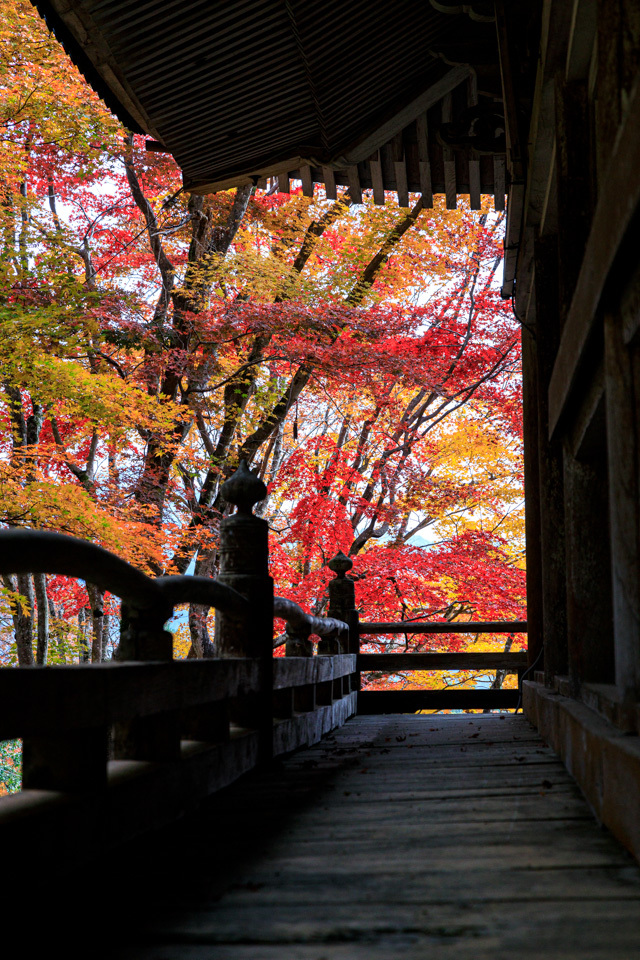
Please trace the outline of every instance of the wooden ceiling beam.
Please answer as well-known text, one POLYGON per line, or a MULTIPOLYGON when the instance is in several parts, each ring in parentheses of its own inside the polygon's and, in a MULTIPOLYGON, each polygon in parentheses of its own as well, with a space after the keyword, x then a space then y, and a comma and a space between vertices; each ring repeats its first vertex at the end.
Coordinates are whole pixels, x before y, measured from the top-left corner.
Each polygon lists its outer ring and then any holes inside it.
MULTIPOLYGON (((444 145, 442 148, 444 167, 445 190, 446 200, 446 208, 451 210, 457 208, 457 197, 456 168, 453 148, 444 145)), ((441 124, 447 124, 452 122, 452 97, 450 92, 441 100, 441 124)))
POLYGON ((333 168, 328 166, 323 166, 322 171, 325 187, 326 199, 335 201, 337 198, 335 176, 333 168))
POLYGON ((360 143, 352 149, 345 152, 347 160, 359 162, 364 160, 383 144, 392 139, 419 116, 423 115, 427 110, 434 106, 444 97, 449 96, 453 90, 468 79, 471 69, 468 65, 459 65, 451 69, 440 79, 431 84, 427 90, 413 101, 406 107, 398 111, 391 120, 379 127, 360 143))
POLYGON ((481 193, 480 170, 480 161, 471 159, 469 162, 469 185, 470 207, 473 211, 481 209, 481 193))
POLYGON ((496 211, 501 211, 505 210, 506 180, 505 158, 498 156, 494 156, 494 207, 496 211))
POLYGON ((376 159, 372 159, 370 162, 371 177, 372 181, 374 202, 377 205, 384 205, 385 201, 385 196, 383 178, 381 156, 381 151, 376 151, 376 159))
POLYGON ((356 204, 362 204, 362 194, 358 168, 355 163, 347 168, 347 172, 349 181, 349 191, 352 202, 356 204))
POLYGON ((406 165, 404 160, 394 161, 394 166, 399 207, 404 208, 409 208, 408 186, 406 165))
MULTIPOLYGON (((473 210, 479 210, 481 206, 480 162, 474 156, 468 160, 469 175, 468 173, 470 208, 473 210)), ((469 79, 467 85, 467 104, 469 108, 475 108, 478 103, 478 89, 477 76, 474 70, 469 79)))
POLYGON ((313 198, 313 183, 311 173, 311 168, 309 165, 305 165, 300 168, 300 177, 302 184, 303 196, 313 198))
POLYGON ((490 169, 464 141, 457 145, 436 138, 434 131, 441 124, 460 123, 464 116, 455 112, 455 106, 473 108, 478 98, 475 77, 468 77, 456 94, 447 93, 432 113, 433 119, 425 112, 359 165, 320 165, 295 162, 296 170, 290 163, 285 173, 271 174, 278 179, 280 192, 291 192, 290 179, 301 180, 303 196, 314 197, 314 183, 324 184, 328 201, 337 199, 337 183, 348 187, 354 202, 361 203, 363 189, 372 189, 374 204, 385 205, 385 190, 397 193, 399 206, 407 209, 411 192, 420 192, 424 208, 433 208, 434 168, 436 172, 436 189, 445 195, 447 209, 456 209, 458 196, 463 191, 469 195, 471 209, 480 210, 482 193, 495 192, 495 209, 504 210, 504 195, 506 191, 506 173, 504 155, 495 155, 493 183, 485 181, 490 169))
POLYGON ((420 189, 424 207, 429 208, 433 208, 433 201, 430 158, 429 154, 428 133, 428 122, 426 112, 418 117, 416 123, 419 169, 420 189))

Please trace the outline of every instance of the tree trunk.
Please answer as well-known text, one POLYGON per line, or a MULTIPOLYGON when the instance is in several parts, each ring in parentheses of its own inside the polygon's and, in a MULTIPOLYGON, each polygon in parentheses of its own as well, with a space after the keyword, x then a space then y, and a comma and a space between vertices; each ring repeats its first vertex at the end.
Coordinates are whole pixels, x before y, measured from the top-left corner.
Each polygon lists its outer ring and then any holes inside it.
POLYGON ((78 633, 79 655, 79 663, 85 663, 90 661, 90 651, 87 634, 87 626, 88 614, 86 608, 81 608, 78 613, 78 633))
POLYGON ((101 661, 104 662, 110 659, 109 654, 109 645, 111 625, 111 620, 110 615, 104 613, 103 617, 102 640, 102 646, 101 661))
POLYGON ((37 640, 36 663, 42 666, 47 663, 49 639, 49 608, 47 590, 46 574, 43 573, 33 574, 33 579, 37 609, 37 640))
POLYGON ((91 655, 91 661, 95 663, 102 661, 103 640, 104 632, 104 615, 103 610, 104 592, 94 585, 87 583, 86 587, 91 606, 92 616, 92 632, 91 655))
POLYGON ((209 607, 198 604, 190 604, 189 609, 189 625, 191 640, 191 648, 189 652, 188 658, 209 659, 215 657, 215 647, 210 638, 207 625, 207 618, 209 607))
POLYGON ((21 601, 12 601, 11 607, 19 666, 33 666, 35 662, 33 654, 33 633, 34 599, 31 576, 27 574, 21 574, 14 578, 3 574, 2 579, 6 589, 14 593, 19 593, 26 603, 26 611, 21 601))

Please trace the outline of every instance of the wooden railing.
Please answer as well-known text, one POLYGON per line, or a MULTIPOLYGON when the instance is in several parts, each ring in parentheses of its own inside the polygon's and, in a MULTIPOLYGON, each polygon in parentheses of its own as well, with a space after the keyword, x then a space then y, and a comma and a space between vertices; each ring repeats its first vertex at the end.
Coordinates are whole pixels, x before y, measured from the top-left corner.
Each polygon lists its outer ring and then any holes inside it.
POLYGON ((272 581, 268 574, 267 523, 252 514, 252 506, 266 494, 265 486, 243 465, 223 487, 225 498, 238 507, 237 513, 221 522, 221 564, 219 580, 185 576, 151 578, 96 545, 59 534, 13 530, 0 532, 0 573, 52 573, 82 578, 122 598, 121 637, 114 662, 46 667, 22 667, 0 670, 0 740, 23 739, 23 791, 0 799, 0 834, 3 851, 11 863, 25 862, 25 851, 37 851, 39 868, 60 871, 92 858, 106 847, 176 818, 214 792, 271 757, 317 741, 356 712, 356 656, 349 653, 349 626, 335 617, 314 618, 289 601, 274 600, 272 581), (177 604, 194 602, 216 609, 217 659, 172 661, 172 636, 163 628, 177 604), (287 657, 273 657, 273 614, 287 621, 287 657), (321 636, 316 657, 309 641, 312 632, 321 636))
MULTIPOLYGON (((519 702, 519 689, 476 687, 461 689, 419 689, 372 691, 364 690, 359 695, 358 712, 373 714, 431 710, 514 709, 519 702)), ((408 671, 466 671, 516 673, 519 681, 527 666, 527 654, 523 652, 466 652, 424 652, 360 653, 357 660, 358 670, 392 674, 408 671)), ((409 622, 361 622, 358 628, 360 637, 376 635, 457 634, 506 634, 527 633, 527 621, 463 622, 409 622)))
POLYGON ((274 597, 274 615, 286 621, 286 636, 274 638, 274 649, 285 644, 285 656, 299 656, 308 657, 313 655, 313 645, 310 637, 312 633, 321 639, 318 645, 318 653, 332 655, 348 647, 349 626, 344 622, 330 617, 326 618, 316 617, 308 614, 297 604, 285 598, 274 597))
POLYGON ((349 650, 357 655, 358 714, 413 712, 424 710, 515 709, 519 701, 519 690, 481 687, 465 688, 370 690, 361 688, 361 672, 392 674, 413 671, 463 671, 516 673, 519 682, 527 667, 527 654, 523 652, 460 652, 435 652, 419 653, 409 652, 375 653, 361 652, 362 642, 366 637, 378 635, 457 634, 521 634, 527 632, 527 621, 463 622, 361 622, 356 608, 354 581, 347 575, 354 563, 342 553, 338 553, 328 565, 337 576, 329 584, 329 615, 349 624, 349 650))
POLYGON ((15 530, 0 531, 0 573, 49 573, 81 578, 122 599, 120 641, 113 662, 49 667, 23 667, 0 670, 0 740, 23 739, 23 790, 0 800, 0 836, 7 862, 24 862, 24 850, 36 850, 41 867, 69 868, 92 857, 108 846, 178 817, 201 800, 272 757, 315 742, 356 713, 409 712, 425 709, 503 708, 516 706, 517 691, 498 689, 358 691, 361 670, 390 674, 408 670, 491 670, 521 672, 526 664, 526 654, 484 653, 359 653, 361 637, 379 634, 525 632, 526 623, 360 623, 355 605, 354 580, 346 575, 353 562, 340 553, 328 564, 336 577, 330 581, 328 617, 313 617, 290 600, 275 598, 268 570, 267 525, 251 509, 267 493, 263 483, 243 465, 223 487, 224 496, 238 511, 222 521, 220 532, 220 573, 217 580, 193 576, 150 577, 94 544, 53 533, 15 530), (163 627, 180 603, 196 603, 216 609, 216 659, 173 661, 171 635, 163 627), (274 640, 274 616, 286 622, 286 633, 274 640), (285 643, 285 657, 273 657, 273 648, 285 643), (318 637, 316 657, 311 637, 318 637), (92 829, 77 829, 80 820, 92 829))

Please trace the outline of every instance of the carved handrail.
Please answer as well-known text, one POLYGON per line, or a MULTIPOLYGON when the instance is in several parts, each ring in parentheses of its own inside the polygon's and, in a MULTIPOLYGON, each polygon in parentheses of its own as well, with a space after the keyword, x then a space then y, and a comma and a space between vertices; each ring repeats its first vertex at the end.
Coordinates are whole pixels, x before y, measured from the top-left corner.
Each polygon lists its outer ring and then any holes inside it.
POLYGON ((44 573, 75 577, 86 580, 136 606, 152 606, 160 600, 159 591, 155 581, 130 564, 98 545, 68 535, 45 531, 23 530, 14 529, 0 531, 0 574, 29 573, 44 573))
POLYGON ((0 574, 25 573, 44 573, 74 577, 87 581, 119 597, 131 606, 139 608, 152 608, 160 606, 163 610, 181 603, 197 603, 239 615, 250 613, 250 603, 233 588, 206 577, 180 575, 151 578, 132 565, 96 544, 67 535, 45 531, 19 530, 1 530, 0 535, 0 574))
POLYGON ((226 613, 241 615, 251 613, 251 605, 249 601, 233 588, 216 580, 207 577, 192 575, 173 575, 157 578, 155 581, 165 602, 169 603, 173 606, 185 603, 194 603, 215 608, 226 613))
POLYGON ((311 614, 306 612, 292 600, 288 600, 284 597, 273 597, 273 610, 274 616, 286 621, 287 629, 285 636, 275 637, 273 641, 274 648, 290 642, 300 644, 308 640, 310 634, 329 639, 349 635, 349 626, 342 620, 337 620, 333 617, 315 617, 311 614))

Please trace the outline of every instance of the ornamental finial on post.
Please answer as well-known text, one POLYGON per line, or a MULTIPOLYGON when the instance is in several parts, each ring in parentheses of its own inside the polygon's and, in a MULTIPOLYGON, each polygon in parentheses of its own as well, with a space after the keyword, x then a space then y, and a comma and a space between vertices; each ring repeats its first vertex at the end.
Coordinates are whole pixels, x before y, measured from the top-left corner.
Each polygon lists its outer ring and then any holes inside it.
POLYGON ((267 488, 263 481, 248 467, 247 462, 243 458, 237 469, 227 481, 222 485, 221 492, 223 498, 236 506, 239 514, 251 515, 253 506, 267 496, 267 488))
POLYGON ((343 579, 348 571, 353 567, 353 562, 340 550, 330 562, 327 565, 330 570, 336 574, 337 578, 343 579))
POLYGON ((353 561, 340 550, 327 565, 336 576, 328 583, 329 601, 328 616, 346 622, 349 626, 348 653, 359 653, 359 641, 358 616, 355 604, 355 592, 354 579, 345 575, 353 566, 353 561))

